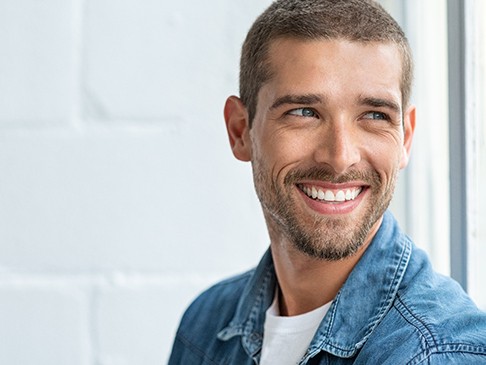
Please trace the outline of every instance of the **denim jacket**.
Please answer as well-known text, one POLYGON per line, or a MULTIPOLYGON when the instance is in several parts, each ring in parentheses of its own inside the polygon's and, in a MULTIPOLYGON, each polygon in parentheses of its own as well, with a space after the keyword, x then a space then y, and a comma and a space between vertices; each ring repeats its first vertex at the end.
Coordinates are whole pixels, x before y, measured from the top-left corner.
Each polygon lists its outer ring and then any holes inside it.
MULTIPOLYGON (((391 213, 387 212, 377 234, 335 298, 328 312, 322 321, 300 364, 388 364, 392 365, 409 364, 462 364, 466 365, 486 364, 486 314, 477 308, 455 281, 434 272, 424 252, 414 246, 410 239, 402 233, 391 213)), ((220 365, 224 364, 247 365, 259 363, 262 344, 265 312, 272 302, 277 282, 270 251, 266 252, 256 269, 217 284, 198 297, 186 311, 176 336, 169 365, 220 365)))

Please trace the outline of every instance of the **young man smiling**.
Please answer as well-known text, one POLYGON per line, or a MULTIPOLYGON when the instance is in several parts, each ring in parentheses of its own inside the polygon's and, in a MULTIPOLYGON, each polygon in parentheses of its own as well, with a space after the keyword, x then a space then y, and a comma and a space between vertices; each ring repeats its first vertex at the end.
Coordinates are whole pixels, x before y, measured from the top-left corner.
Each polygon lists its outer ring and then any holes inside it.
POLYGON ((228 97, 224 112, 230 143, 235 157, 252 164, 256 192, 261 203, 271 242, 269 250, 255 270, 220 283, 203 293, 188 309, 179 328, 169 364, 425 364, 486 364, 486 315, 480 312, 456 283, 433 272, 426 256, 401 231, 387 208, 392 197, 399 170, 407 166, 415 125, 415 108, 409 104, 412 73, 412 64, 408 42, 396 22, 377 4, 370 0, 281 0, 272 4, 254 23, 243 45, 240 74, 240 97, 228 97))

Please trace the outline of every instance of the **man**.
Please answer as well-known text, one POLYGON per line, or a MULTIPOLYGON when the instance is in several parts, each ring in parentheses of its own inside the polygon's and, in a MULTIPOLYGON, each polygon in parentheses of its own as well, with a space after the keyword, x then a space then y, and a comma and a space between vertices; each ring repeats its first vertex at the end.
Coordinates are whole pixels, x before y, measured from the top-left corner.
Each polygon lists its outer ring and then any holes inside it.
POLYGON ((231 147, 236 158, 252 163, 256 192, 261 203, 271 242, 270 248, 255 270, 220 283, 203 293, 185 313, 176 337, 169 364, 418 364, 486 364, 486 315, 478 309, 456 283, 433 272, 426 256, 401 231, 388 209, 399 170, 407 166, 415 125, 415 108, 409 104, 412 75, 412 63, 408 42, 396 22, 377 4, 370 0, 277 0, 254 23, 243 45, 240 74, 240 98, 233 96, 226 101, 224 114, 231 147))

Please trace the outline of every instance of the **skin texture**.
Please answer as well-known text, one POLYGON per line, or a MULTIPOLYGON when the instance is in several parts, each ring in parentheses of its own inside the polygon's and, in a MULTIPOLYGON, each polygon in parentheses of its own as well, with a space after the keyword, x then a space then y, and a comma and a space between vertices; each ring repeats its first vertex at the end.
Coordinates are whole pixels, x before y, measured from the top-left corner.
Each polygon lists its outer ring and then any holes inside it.
POLYGON ((261 203, 268 228, 280 291, 280 315, 295 315, 307 312, 332 300, 380 227, 382 216, 392 197, 399 170, 407 166, 415 123, 415 108, 401 106, 401 56, 395 44, 374 42, 360 43, 343 40, 317 40, 307 41, 284 38, 271 43, 268 58, 273 76, 259 91, 256 114, 250 130, 247 109, 236 96, 229 97, 225 106, 225 118, 231 145, 236 158, 252 163, 256 191, 261 203), (305 194, 312 188, 335 192, 348 190, 360 192, 354 200, 335 202, 318 201, 305 194))

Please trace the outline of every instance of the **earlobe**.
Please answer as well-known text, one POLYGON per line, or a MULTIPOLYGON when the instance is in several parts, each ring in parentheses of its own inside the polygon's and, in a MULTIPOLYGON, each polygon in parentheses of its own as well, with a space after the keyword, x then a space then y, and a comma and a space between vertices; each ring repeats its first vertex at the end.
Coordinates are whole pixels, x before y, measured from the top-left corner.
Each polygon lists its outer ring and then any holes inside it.
POLYGON ((404 126, 403 124, 404 132, 404 139, 402 149, 402 153, 400 165, 401 169, 405 168, 408 164, 415 128, 416 122, 416 110, 415 106, 410 106, 407 110, 404 116, 404 126))
POLYGON ((251 161, 251 152, 249 134, 249 129, 248 114, 246 109, 241 100, 235 96, 230 96, 226 101, 224 109, 224 115, 226 126, 231 148, 235 157, 242 161, 251 161))

